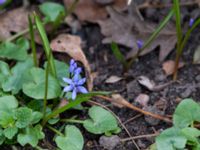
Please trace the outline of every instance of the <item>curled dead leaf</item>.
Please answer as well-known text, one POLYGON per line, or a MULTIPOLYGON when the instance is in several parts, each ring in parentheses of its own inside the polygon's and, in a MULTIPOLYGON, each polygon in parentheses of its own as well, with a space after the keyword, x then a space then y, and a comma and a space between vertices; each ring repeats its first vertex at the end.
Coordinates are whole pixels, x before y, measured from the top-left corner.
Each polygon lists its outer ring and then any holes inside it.
POLYGON ((139 76, 137 81, 142 85, 148 89, 152 91, 154 89, 155 85, 155 83, 147 77, 145 76, 139 76))
POLYGON ((93 78, 91 74, 91 69, 88 61, 84 53, 81 48, 81 41, 80 37, 72 35, 66 34, 60 34, 60 35, 53 40, 52 40, 50 45, 52 50, 54 51, 68 54, 68 55, 77 61, 80 61, 84 66, 87 79, 87 82, 88 90, 91 91, 93 87, 93 78))
MULTIPOLYGON (((169 60, 167 61, 162 64, 162 68, 167 76, 172 75, 174 71, 175 65, 175 61, 171 60, 169 60)), ((178 68, 182 68, 184 65, 184 63, 183 62, 179 62, 179 64, 178 68)))
POLYGON ((105 83, 115 83, 123 79, 123 78, 113 75, 114 76, 111 76, 107 79, 106 79, 105 83))
MULTIPOLYGON (((126 6, 126 0, 115 0, 104 2, 104 4, 98 0, 79 0, 74 11, 74 12, 78 17, 81 21, 83 21, 96 22, 97 20, 106 19, 106 18, 108 15, 108 14, 104 5, 108 5, 113 7, 118 10, 123 10, 126 6)), ((64 3, 66 7, 68 7, 72 4, 74 0, 64 0, 64 3)))

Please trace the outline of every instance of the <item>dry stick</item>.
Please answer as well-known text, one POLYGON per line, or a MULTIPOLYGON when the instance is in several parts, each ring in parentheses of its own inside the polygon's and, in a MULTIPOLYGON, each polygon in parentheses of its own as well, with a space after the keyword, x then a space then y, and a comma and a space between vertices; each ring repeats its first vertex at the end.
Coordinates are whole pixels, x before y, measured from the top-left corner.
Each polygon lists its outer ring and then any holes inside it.
POLYGON ((145 138, 154 137, 159 135, 159 133, 155 133, 153 134, 141 135, 128 138, 121 139, 121 142, 125 142, 133 139, 135 140, 136 139, 145 138))
POLYGON ((135 106, 131 104, 127 101, 115 101, 111 98, 104 96, 95 96, 98 97, 102 99, 106 100, 110 102, 114 102, 129 108, 138 112, 142 113, 142 114, 150 116, 157 119, 162 120, 169 123, 172 123, 172 120, 163 116, 156 114, 155 114, 151 112, 146 111, 135 106))
MULTIPOLYGON (((95 105, 101 106, 101 107, 106 109, 112 113, 121 125, 127 133, 130 138, 132 138, 132 136, 126 127, 122 122, 121 120, 114 112, 104 105, 94 101, 91 101, 87 102, 95 105)), ((138 146, 134 140, 135 139, 131 139, 134 145, 136 146, 137 150, 140 150, 139 146, 138 146)))
MULTIPOLYGON (((172 4, 151 4, 148 2, 146 2, 140 5, 138 5, 138 9, 155 8, 162 8, 171 7, 174 5, 172 4)), ((180 6, 187 6, 194 5, 200 3, 198 1, 195 1, 191 2, 186 2, 180 3, 180 6)))
POLYGON ((124 125, 142 116, 142 114, 138 114, 133 117, 129 119, 122 123, 124 124, 124 125))

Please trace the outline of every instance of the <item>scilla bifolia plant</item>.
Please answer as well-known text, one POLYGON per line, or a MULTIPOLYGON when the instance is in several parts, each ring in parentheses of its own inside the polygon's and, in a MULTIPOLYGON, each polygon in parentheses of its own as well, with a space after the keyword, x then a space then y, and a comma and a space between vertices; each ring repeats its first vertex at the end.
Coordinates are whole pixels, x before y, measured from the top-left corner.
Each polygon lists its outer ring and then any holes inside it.
POLYGON ((29 41, 23 38, 19 38, 14 42, 8 41, 0 43, 0 112, 0 145, 8 144, 12 145, 19 144, 24 147, 24 146, 28 145, 37 149, 42 149, 38 144, 40 139, 41 140, 45 138, 45 133, 43 129, 47 128, 55 132, 55 141, 59 149, 64 150, 70 150, 74 149, 79 150, 83 150, 84 141, 83 137, 79 129, 74 125, 68 125, 76 123, 82 124, 87 131, 94 134, 104 134, 109 135, 117 133, 120 131, 116 118, 108 111, 100 107, 94 106, 89 109, 88 113, 89 118, 84 120, 79 120, 73 117, 71 118, 59 118, 60 114, 79 105, 83 102, 88 101, 92 96, 110 94, 107 92, 88 92, 85 86, 86 78, 84 78, 84 73, 75 60, 71 59, 69 65, 54 58, 42 21, 35 13, 33 16, 29 16, 29 29, 31 40, 31 46, 32 50, 30 54, 27 49, 30 49, 29 41), (46 62, 41 62, 37 59, 36 46, 34 38, 33 29, 37 29, 41 37, 44 51, 46 56, 46 62), (60 106, 59 105, 62 100, 67 100, 67 104, 60 106), (56 125, 57 129, 52 126, 57 123, 61 124, 61 126, 56 125), (31 23, 34 18, 35 24, 31 23), (15 65, 9 65, 10 62, 15 65))

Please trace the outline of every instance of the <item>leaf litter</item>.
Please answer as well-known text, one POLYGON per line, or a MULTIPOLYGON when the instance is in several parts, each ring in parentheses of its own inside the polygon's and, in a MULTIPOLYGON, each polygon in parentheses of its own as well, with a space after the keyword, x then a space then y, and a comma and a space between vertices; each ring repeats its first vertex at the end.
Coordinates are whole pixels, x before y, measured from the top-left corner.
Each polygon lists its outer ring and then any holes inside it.
MULTIPOLYGON (((107 10, 110 16, 111 17, 104 20, 99 20, 98 23, 100 25, 102 34, 106 37, 101 41, 105 44, 111 43, 113 41, 121 45, 131 48, 131 51, 127 54, 127 58, 129 58, 135 55, 138 51, 137 40, 140 40, 145 42, 150 36, 156 28, 157 25, 153 23, 145 21, 142 21, 136 13, 130 14, 131 13, 126 14, 122 12, 120 12, 115 9, 111 7, 107 7, 107 10)), ((159 60, 163 61, 174 48, 177 40, 176 37, 176 32, 174 28, 174 25, 168 23, 168 24, 160 33, 157 38, 153 41, 151 45, 142 52, 141 55, 144 55, 154 50, 160 45, 159 60)))

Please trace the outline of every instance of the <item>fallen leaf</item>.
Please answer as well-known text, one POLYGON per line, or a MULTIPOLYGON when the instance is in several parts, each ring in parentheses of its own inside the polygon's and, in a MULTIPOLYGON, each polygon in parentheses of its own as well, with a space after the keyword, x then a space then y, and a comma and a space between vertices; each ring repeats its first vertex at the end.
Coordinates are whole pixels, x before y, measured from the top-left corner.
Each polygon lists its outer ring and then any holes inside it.
POLYGON ((19 8, 4 12, 5 13, 0 14, 0 40, 5 40, 10 37, 11 37, 13 33, 17 33, 27 28, 28 26, 28 16, 32 11, 34 9, 28 9, 24 7, 20 7, 22 8, 19 8))
POLYGON ((91 69, 87 59, 84 53, 81 48, 81 41, 80 37, 68 34, 60 34, 60 35, 53 40, 52 40, 50 45, 52 50, 56 52, 66 53, 67 54, 71 57, 77 61, 80 61, 84 66, 87 79, 87 82, 88 90, 91 91, 93 87, 93 79, 91 73, 91 69))
POLYGON ((139 103, 140 105, 144 107, 147 106, 150 98, 149 97, 147 94, 139 94, 135 99, 134 101, 139 103))
POLYGON ((123 105, 122 105, 124 101, 127 101, 119 94, 112 94, 112 96, 111 96, 113 101, 112 102, 113 105, 118 107, 121 108, 125 106, 123 105))
POLYGON ((115 83, 123 79, 123 78, 116 76, 112 75, 114 76, 110 76, 108 79, 106 79, 105 83, 115 83))
MULTIPOLYGON (((99 20, 98 23, 100 25, 102 34, 106 37, 103 39, 103 43, 110 43, 113 41, 117 43, 128 47, 132 49, 130 53, 127 54, 127 58, 129 58, 135 55, 138 51, 137 40, 147 41, 147 40, 155 29, 156 29, 156 25, 151 23, 152 22, 142 21, 135 12, 133 15, 120 13, 116 10, 110 7, 107 7, 107 10, 110 16, 110 18, 103 20, 99 20)), ((159 59, 161 61, 163 61, 166 57, 173 49, 175 46, 177 38, 176 37, 176 32, 174 26, 168 24, 160 33, 157 38, 153 41, 151 45, 142 52, 141 55, 144 55, 150 52, 156 48, 156 47, 160 46, 160 50, 159 59)))
MULTIPOLYGON (((162 64, 162 67, 166 75, 168 76, 173 74, 175 66, 175 61, 171 60, 169 60, 165 62, 162 64)), ((184 64, 183 62, 179 62, 179 67, 177 68, 181 68, 185 65, 184 64)))
POLYGON ((193 63, 196 64, 200 64, 200 46, 198 46, 195 51, 194 54, 193 59, 193 63))
MULTIPOLYGON (((126 6, 127 3, 126 0, 113 0, 113 3, 106 3, 105 2, 103 6, 102 3, 103 2, 99 2, 95 0, 79 0, 74 11, 74 12, 78 17, 81 21, 83 21, 96 22, 97 20, 106 19, 106 18, 108 15, 108 14, 104 5, 110 5, 111 6, 118 10, 123 10, 126 6)), ((67 8, 69 8, 74 1, 75 0, 64 0, 64 3, 67 8)))
POLYGON ((154 82, 147 77, 145 76, 139 76, 138 78, 138 82, 145 87, 150 90, 153 90, 155 86, 156 86, 154 82))

